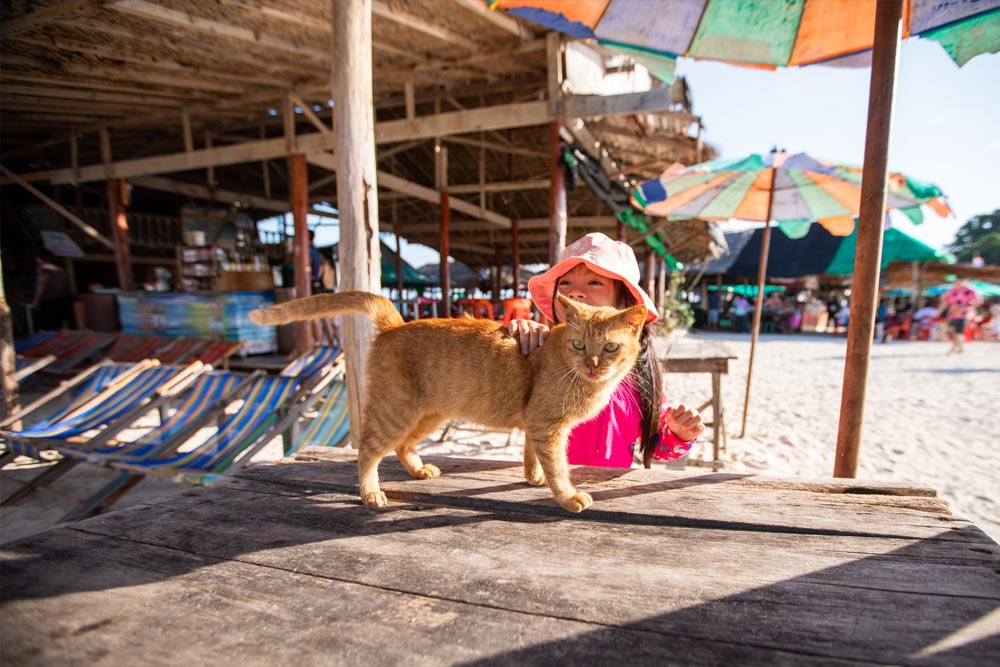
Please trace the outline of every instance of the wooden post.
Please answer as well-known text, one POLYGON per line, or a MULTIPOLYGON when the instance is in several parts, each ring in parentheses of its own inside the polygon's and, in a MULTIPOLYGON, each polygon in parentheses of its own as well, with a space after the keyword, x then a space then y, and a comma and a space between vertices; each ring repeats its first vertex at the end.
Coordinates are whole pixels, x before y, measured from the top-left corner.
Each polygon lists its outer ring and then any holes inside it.
POLYGON ((645 290, 650 297, 655 299, 656 291, 655 292, 656 278, 656 254, 651 247, 647 246, 647 251, 645 261, 646 279, 645 290))
POLYGON ((898 51, 901 37, 903 0, 884 0, 877 3, 867 126, 858 227, 844 378, 834 471, 834 477, 856 477, 857 472, 868 372, 878 295, 878 282, 882 250, 883 224, 886 196, 889 142, 898 51))
POLYGON ((495 260, 493 270, 493 275, 491 300, 495 302, 499 302, 502 288, 502 272, 504 256, 501 246, 497 245, 495 248, 495 260))
MULTIPOLYGON (((263 160, 261 164, 262 166, 262 175, 264 191, 265 198, 271 198, 271 187, 269 173, 269 164, 268 160, 263 160)), ((266 138, 266 131, 264 125, 260 125, 260 137, 262 140, 266 138)))
POLYGON ((918 309, 923 307, 924 298, 922 294, 922 274, 921 264, 914 261, 911 265, 912 284, 911 315, 918 309))
MULTIPOLYGON (((377 294, 381 291, 381 273, 372 80, 372 0, 341 1, 331 0, 333 37, 334 125, 336 129, 337 191, 337 207, 340 212, 340 259, 343 271, 343 289, 368 291, 377 294)), ((355 442, 360 437, 362 400, 366 390, 364 376, 370 344, 376 333, 369 317, 347 316, 342 320, 351 433, 355 442)))
POLYGON ((135 291, 135 286, 129 245, 128 222, 122 198, 125 183, 124 179, 110 178, 107 181, 107 194, 114 251, 119 287, 124 291, 135 291))
POLYGON ((665 257, 658 257, 658 275, 656 300, 655 302, 658 309, 662 307, 666 300, 666 274, 667 274, 665 257))
MULTIPOLYGON (((311 278, 312 272, 310 252, 311 245, 307 225, 308 201, 308 177, 306 157, 304 154, 289 155, 290 203, 294 221, 294 270, 296 297, 303 297, 311 295, 311 278)), ((302 354, 313 346, 312 321, 295 322, 295 354, 302 354)))
POLYGON ((519 237, 519 218, 512 218, 512 267, 513 297, 516 298, 519 296, 520 287, 519 280, 520 260, 519 237))
POLYGON ((769 246, 771 234, 771 228, 770 221, 774 196, 774 189, 776 177, 776 168, 771 168, 771 181, 769 188, 767 219, 764 229, 758 271, 757 290, 752 329, 751 349, 750 353, 740 434, 740 438, 745 437, 750 392, 756 344, 758 337, 762 312, 764 285, 769 252, 769 246))
POLYGON ((2 387, 2 412, 0 418, 4 418, 15 413, 19 410, 19 385, 15 377, 16 367, 16 357, 14 345, 12 320, 10 308, 6 300, 2 277, 3 276, 2 265, 0 263, 0 387, 2 387))
POLYGON ((441 190, 440 195, 441 218, 440 223, 440 279, 442 295, 442 306, 441 317, 451 317, 450 288, 451 290, 450 269, 448 262, 449 249, 449 231, 450 213, 449 196, 446 190, 441 190))
POLYGON ((563 123, 558 119, 551 124, 551 169, 550 202, 549 253, 549 262, 551 266, 557 263, 560 254, 566 245, 567 223, 567 210, 565 176, 560 160, 560 129, 563 123))

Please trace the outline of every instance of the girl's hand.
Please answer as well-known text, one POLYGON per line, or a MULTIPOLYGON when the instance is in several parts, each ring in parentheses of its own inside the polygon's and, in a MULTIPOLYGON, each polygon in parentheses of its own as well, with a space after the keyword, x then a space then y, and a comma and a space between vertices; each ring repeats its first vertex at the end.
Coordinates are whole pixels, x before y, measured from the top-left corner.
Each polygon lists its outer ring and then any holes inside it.
POLYGON ((665 421, 671 432, 681 440, 685 442, 689 442, 696 439, 704 433, 706 427, 700 414, 695 408, 686 408, 682 403, 676 408, 669 407, 665 409, 665 421))
POLYGON ((545 325, 531 320, 517 319, 511 321, 508 325, 508 333, 512 336, 518 337, 520 344, 522 354, 529 354, 543 345, 550 329, 545 325))

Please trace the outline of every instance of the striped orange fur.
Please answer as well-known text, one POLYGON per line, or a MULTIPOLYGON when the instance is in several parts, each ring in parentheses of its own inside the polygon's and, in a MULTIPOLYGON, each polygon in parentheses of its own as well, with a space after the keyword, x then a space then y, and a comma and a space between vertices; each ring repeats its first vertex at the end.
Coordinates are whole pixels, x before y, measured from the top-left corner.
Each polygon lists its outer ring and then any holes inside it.
POLYGON ((349 313, 370 315, 380 332, 373 342, 367 368, 367 383, 361 437, 357 439, 360 493, 365 505, 382 506, 387 500, 379 486, 377 470, 382 458, 393 451, 414 478, 430 478, 441 474, 436 466, 422 462, 414 447, 449 419, 461 419, 500 429, 520 428, 525 431, 524 471, 530 485, 548 485, 560 506, 579 513, 593 502, 589 494, 577 490, 570 481, 565 445, 571 427, 596 415, 606 405, 619 382, 630 372, 640 351, 639 337, 647 312, 641 305, 620 311, 612 308, 593 308, 558 296, 566 311, 566 323, 553 327, 544 346, 527 356, 520 353, 518 340, 497 323, 469 318, 420 320, 404 323, 390 300, 365 292, 342 292, 301 298, 250 313, 251 320, 260 324, 276 324, 349 313))

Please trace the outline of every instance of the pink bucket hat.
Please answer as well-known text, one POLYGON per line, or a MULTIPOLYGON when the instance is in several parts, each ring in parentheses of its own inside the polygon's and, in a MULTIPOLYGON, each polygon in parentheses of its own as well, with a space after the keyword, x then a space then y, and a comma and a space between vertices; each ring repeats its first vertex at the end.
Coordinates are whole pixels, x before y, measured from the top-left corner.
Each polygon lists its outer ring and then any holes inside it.
POLYGON ((559 261, 543 274, 531 278, 528 282, 528 288, 534 303, 541 313, 549 319, 554 320, 552 303, 557 279, 577 265, 582 264, 599 275, 621 281, 632 295, 637 304, 643 304, 648 310, 646 323, 654 322, 659 318, 654 302, 639 285, 640 277, 639 267, 634 252, 627 244, 613 240, 602 233, 596 232, 588 234, 565 248, 561 253, 559 261))

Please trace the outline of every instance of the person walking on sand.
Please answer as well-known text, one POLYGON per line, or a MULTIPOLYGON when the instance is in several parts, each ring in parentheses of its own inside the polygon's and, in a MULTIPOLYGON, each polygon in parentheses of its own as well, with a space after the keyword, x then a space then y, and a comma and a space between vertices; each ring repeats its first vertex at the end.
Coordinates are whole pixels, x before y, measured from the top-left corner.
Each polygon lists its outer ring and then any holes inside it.
POLYGON ((953 285, 942 297, 938 314, 947 311, 948 325, 948 337, 952 344, 946 354, 958 354, 964 351, 963 342, 966 325, 968 318, 979 301, 978 293, 966 284, 964 276, 957 275, 953 285))

